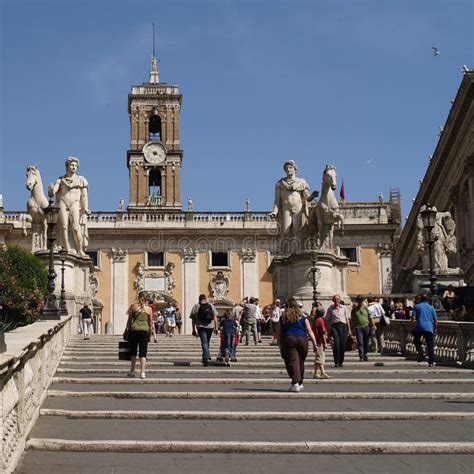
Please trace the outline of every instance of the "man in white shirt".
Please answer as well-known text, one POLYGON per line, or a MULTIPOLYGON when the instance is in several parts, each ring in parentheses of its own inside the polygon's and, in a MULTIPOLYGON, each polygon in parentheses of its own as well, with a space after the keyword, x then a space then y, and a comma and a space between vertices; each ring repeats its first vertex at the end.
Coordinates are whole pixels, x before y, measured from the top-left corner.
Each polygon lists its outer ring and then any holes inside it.
POLYGON ((325 317, 328 328, 328 337, 333 340, 333 354, 335 367, 342 367, 344 362, 345 348, 347 338, 352 336, 350 321, 350 316, 345 305, 341 304, 341 296, 337 294, 332 297, 333 304, 329 306, 325 317))

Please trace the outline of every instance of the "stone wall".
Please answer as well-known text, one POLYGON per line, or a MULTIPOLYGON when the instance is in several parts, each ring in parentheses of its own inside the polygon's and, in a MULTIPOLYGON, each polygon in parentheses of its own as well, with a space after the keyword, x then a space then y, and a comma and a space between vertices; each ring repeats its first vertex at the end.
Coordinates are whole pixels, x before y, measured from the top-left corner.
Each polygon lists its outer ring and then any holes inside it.
POLYGON ((0 466, 0 472, 5 473, 13 472, 24 449, 26 438, 34 425, 39 415, 39 409, 45 397, 46 393, 72 332, 72 317, 68 316, 60 321, 41 321, 15 330, 5 334, 6 350, 0 357, 0 437, 1 441, 0 466))

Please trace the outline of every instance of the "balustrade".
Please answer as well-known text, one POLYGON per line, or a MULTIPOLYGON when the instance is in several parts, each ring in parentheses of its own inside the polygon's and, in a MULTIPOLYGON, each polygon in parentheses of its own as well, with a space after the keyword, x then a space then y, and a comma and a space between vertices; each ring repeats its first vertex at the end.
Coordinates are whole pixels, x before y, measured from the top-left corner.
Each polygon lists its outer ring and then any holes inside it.
POLYGON ((3 445, 0 451, 0 472, 12 472, 24 449, 26 439, 39 415, 39 410, 68 341, 72 332, 72 317, 68 317, 59 323, 50 321, 42 321, 16 329, 5 334, 7 348, 5 353, 0 356, 0 387, 1 413, 0 420, 3 445))
MULTIPOLYGON (((474 322, 439 321, 435 338, 435 356, 438 361, 443 362, 452 362, 470 366, 474 364, 474 322)), ((384 334, 385 344, 385 351, 389 353, 399 353, 408 357, 414 357, 418 355, 413 342, 413 323, 410 321, 392 320, 390 324, 385 330, 384 334)))

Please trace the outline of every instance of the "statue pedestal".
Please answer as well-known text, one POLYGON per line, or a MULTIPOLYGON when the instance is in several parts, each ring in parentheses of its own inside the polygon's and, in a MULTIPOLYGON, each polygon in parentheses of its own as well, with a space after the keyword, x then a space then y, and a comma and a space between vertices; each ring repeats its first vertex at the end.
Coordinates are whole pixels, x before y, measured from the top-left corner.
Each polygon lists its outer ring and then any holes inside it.
MULTIPOLYGON (((92 301, 93 297, 90 284, 90 274, 93 267, 91 257, 82 257, 68 252, 64 265, 64 276, 65 296, 67 315, 74 315, 74 328, 79 327, 79 311, 86 302, 92 310, 92 301)), ((62 265, 58 252, 54 252, 54 267, 56 275, 55 282, 55 294, 57 299, 58 305, 60 304, 61 284, 62 275, 61 270, 62 265)), ((36 251, 35 255, 40 258, 49 266, 49 250, 36 251)))
MULTIPOLYGON (((273 278, 274 297, 283 301, 290 297, 294 297, 303 304, 304 309, 309 313, 311 309, 313 300, 312 273, 312 251, 300 251, 284 257, 280 256, 275 256, 269 268, 273 278)), ((318 250, 316 263, 317 273, 317 285, 318 299, 326 309, 332 302, 333 294, 340 294, 343 301, 349 303, 350 299, 347 294, 346 277, 346 271, 348 260, 344 257, 338 256, 328 250, 318 250)))
MULTIPOLYGON (((451 284, 454 287, 464 286, 464 276, 459 268, 454 269, 449 269, 441 273, 436 273, 435 275, 437 279, 436 283, 440 286, 447 286, 451 284)), ((425 292, 429 291, 430 285, 430 276, 429 271, 421 270, 414 270, 410 276, 410 287, 413 293, 419 293, 425 291, 425 292)))

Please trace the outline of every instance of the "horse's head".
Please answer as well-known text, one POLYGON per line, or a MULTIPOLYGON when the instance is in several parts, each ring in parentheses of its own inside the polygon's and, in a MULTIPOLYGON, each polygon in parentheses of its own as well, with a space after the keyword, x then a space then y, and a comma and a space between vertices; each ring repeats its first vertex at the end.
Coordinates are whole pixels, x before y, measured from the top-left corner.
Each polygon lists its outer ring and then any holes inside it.
POLYGON ((335 191, 337 187, 336 169, 334 166, 330 165, 326 165, 323 175, 323 185, 329 186, 333 191, 335 191))
POLYGON ((40 177, 38 167, 35 165, 28 165, 26 169, 27 180, 26 181, 26 187, 30 192, 40 180, 40 177))

